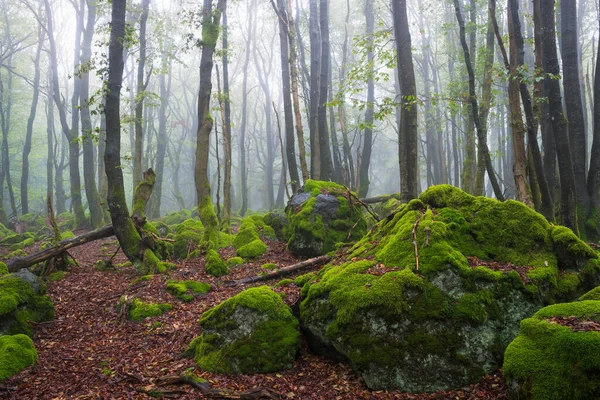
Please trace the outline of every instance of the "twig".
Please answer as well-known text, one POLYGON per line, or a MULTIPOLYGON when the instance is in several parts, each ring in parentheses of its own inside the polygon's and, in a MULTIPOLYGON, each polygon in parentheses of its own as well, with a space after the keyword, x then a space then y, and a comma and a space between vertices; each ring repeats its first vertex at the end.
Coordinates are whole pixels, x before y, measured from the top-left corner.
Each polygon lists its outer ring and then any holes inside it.
POLYGON ((414 224, 412 229, 413 241, 415 252, 416 267, 416 271, 420 270, 419 269, 419 256, 418 252, 417 235, 417 231, 420 220, 422 219, 423 213, 421 213, 419 217, 414 224))
POLYGON ((225 389, 211 388, 209 382, 199 382, 192 376, 184 374, 182 375, 175 375, 159 378, 155 380, 155 384, 162 386, 187 384, 199 390, 205 398, 232 399, 243 400, 264 399, 277 399, 281 397, 278 393, 269 388, 259 387, 244 391, 236 391, 225 389))
POLYGON ((379 216, 372 210, 372 207, 362 201, 362 200, 352 193, 350 189, 346 186, 344 186, 346 189, 350 198, 354 198, 359 204, 363 206, 376 221, 379 222, 380 220, 379 216))
POLYGON ((113 255, 112 255, 108 261, 108 262, 112 264, 112 261, 118 252, 121 248, 119 244, 116 250, 113 255))

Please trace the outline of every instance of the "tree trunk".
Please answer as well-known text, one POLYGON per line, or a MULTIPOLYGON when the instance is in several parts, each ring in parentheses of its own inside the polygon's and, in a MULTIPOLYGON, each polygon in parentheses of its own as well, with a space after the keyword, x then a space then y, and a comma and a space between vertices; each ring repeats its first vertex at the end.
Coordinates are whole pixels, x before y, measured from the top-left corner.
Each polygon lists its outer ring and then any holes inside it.
POLYGON ((401 197, 403 202, 407 202, 418 196, 418 145, 417 122, 416 87, 412 55, 411 42, 407 13, 406 0, 392 0, 392 12, 395 37, 398 69, 398 78, 400 83, 401 109, 399 132, 399 157, 400 177, 401 197))
POLYGON ((320 137, 318 120, 319 114, 320 85, 321 55, 321 43, 318 16, 318 0, 310 0, 310 15, 309 19, 311 63, 310 66, 310 101, 309 118, 310 140, 311 162, 311 168, 310 172, 311 178, 317 180, 321 179, 321 172, 322 168, 321 159, 321 148, 319 142, 320 137))
POLYGON ((106 119, 106 145, 104 157, 108 186, 107 200, 115 234, 124 253, 131 261, 138 261, 144 259, 140 251, 141 238, 130 217, 126 201, 120 152, 121 141, 120 104, 120 92, 122 84, 123 64, 123 44, 125 33, 125 18, 126 0, 113 0, 112 4, 110 40, 109 45, 109 66, 105 109, 106 119))
POLYGON ((372 148, 373 135, 374 107, 375 98, 374 93, 374 64, 375 60, 373 51, 374 33, 374 21, 373 0, 366 0, 364 10, 366 21, 367 69, 369 67, 367 83, 367 103, 365 113, 365 126, 363 136, 363 147, 360 164, 358 193, 359 197, 366 197, 369 190, 370 183, 369 176, 369 171, 372 148))
MULTIPOLYGON (((596 60, 593 91, 594 95, 593 112, 593 139, 590 159, 590 163, 587 184, 588 193, 592 201, 590 212, 588 216, 588 221, 586 221, 586 229, 589 239, 597 241, 600 240, 600 56, 597 56, 596 60)), ((598 50, 597 55, 600 55, 600 40, 598 40, 598 50)))
POLYGON ((28 187, 29 165, 29 155, 31 150, 33 129, 33 124, 35 119, 39 95, 40 71, 40 59, 44 38, 44 31, 41 25, 38 28, 38 45, 34 62, 33 96, 30 110, 30 114, 27 123, 27 127, 25 141, 23 148, 22 163, 21 186, 21 209, 23 214, 27 214, 29 212, 28 203, 28 187))
MULTIPOLYGON (((562 107, 562 97, 558 79, 553 78, 545 80, 549 109, 554 137, 557 148, 558 162, 560 173, 561 199, 561 224, 570 228, 575 232, 578 232, 578 228, 576 212, 576 190, 567 124, 562 107)), ((552 77, 558 77, 560 71, 556 46, 556 41, 554 11, 554 0, 540 0, 540 17, 539 22, 542 35, 543 57, 544 72, 552 77)))
POLYGON ((144 80, 144 72, 146 60, 146 28, 149 11, 149 6, 150 0, 142 0, 142 6, 139 25, 139 58, 137 62, 137 87, 135 101, 135 136, 133 158, 133 187, 135 188, 139 183, 142 177, 142 160, 143 138, 143 127, 142 129, 145 92, 148 82, 144 80))
POLYGON ((86 65, 91 62, 92 52, 92 42, 96 17, 96 6, 94 1, 87 0, 88 10, 87 23, 83 33, 81 62, 83 67, 81 75, 80 106, 82 131, 83 149, 84 185, 90 213, 90 227, 95 229, 105 224, 103 212, 100 205, 100 197, 96 186, 94 166, 94 144, 92 139, 93 131, 89 106, 89 72, 86 65))
POLYGON ((211 79, 213 63, 213 56, 218 38, 220 19, 226 0, 219 0, 215 10, 213 12, 211 0, 204 0, 202 24, 202 51, 200 63, 200 86, 198 96, 198 126, 195 156, 194 174, 199 216, 205 228, 203 246, 218 248, 219 240, 219 223, 212 204, 210 184, 208 175, 209 143, 213 122, 210 112, 210 99, 212 87, 211 79))
MULTIPOLYGON (((342 140, 344 159, 343 163, 344 167, 344 180, 345 184, 355 190, 354 184, 355 180, 354 163, 346 126, 344 101, 339 101, 338 106, 338 113, 340 128, 342 135, 342 140)), ((344 36, 344 40, 342 48, 342 63, 341 63, 339 76, 340 82, 339 87, 343 88, 345 84, 346 74, 346 67, 348 56, 348 44, 349 38, 348 29, 350 17, 350 5, 349 0, 346 0, 346 7, 347 11, 346 14, 344 36)))
MULTIPOLYGON (((220 101, 222 105, 223 130, 225 161, 223 189, 223 218, 221 222, 221 227, 225 232, 230 233, 231 207, 231 176, 232 162, 231 129, 231 111, 229 93, 229 74, 228 51, 225 51, 223 57, 223 97, 220 101)), ((228 50, 228 32, 227 9, 226 4, 224 4, 223 14, 222 29, 223 34, 222 41, 222 46, 224 50, 228 50)))
POLYGON ((321 51, 321 62, 320 67, 319 90, 318 117, 318 144, 320 148, 321 166, 320 179, 325 181, 332 180, 335 175, 334 170, 331 153, 329 133, 327 122, 328 81, 330 58, 329 27, 329 0, 319 0, 320 5, 319 9, 320 25, 321 51))
MULTIPOLYGON (((253 36, 253 12, 248 12, 247 17, 247 22, 245 44, 245 56, 242 71, 243 77, 242 88, 241 120, 239 141, 240 171, 241 193, 242 202, 240 214, 243 218, 248 208, 248 186, 247 182, 248 174, 248 167, 246 161, 246 136, 247 126, 248 82, 249 65, 253 36)), ((249 3, 249 9, 256 3, 249 3)))

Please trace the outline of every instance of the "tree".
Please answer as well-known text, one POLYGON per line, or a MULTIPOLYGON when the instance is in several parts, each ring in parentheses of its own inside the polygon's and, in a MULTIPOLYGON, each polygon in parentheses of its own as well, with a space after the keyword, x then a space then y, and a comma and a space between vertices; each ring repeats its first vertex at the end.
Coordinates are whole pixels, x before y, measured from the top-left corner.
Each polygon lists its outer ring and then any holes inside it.
POLYGON ((408 22, 406 0, 392 0, 392 13, 396 45, 396 50, 398 69, 398 77, 400 84, 400 95, 401 113, 398 137, 399 141, 399 153, 401 200, 407 202, 418 196, 418 150, 416 88, 411 45, 411 39, 408 22))
MULTIPOLYGON (((594 97, 593 110, 593 138, 587 184, 588 193, 592 201, 586 225, 586 232, 591 240, 600 240, 600 57, 597 57, 596 60, 594 81, 593 88, 594 97)), ((600 54, 600 40, 598 40, 598 50, 597 54, 600 54)))
MULTIPOLYGON (((241 118, 239 142, 240 172, 241 191, 242 203, 239 215, 244 216, 248 207, 248 184, 247 186, 248 170, 246 160, 246 142, 248 111, 247 113, 248 95, 248 71, 253 38, 254 34, 253 29, 253 17, 254 13, 248 11, 247 16, 247 26, 244 62, 242 70, 243 77, 242 90, 242 101, 241 118)), ((249 5, 248 10, 256 3, 250 4, 250 0, 248 0, 249 5)))
POLYGON ((309 120, 310 140, 311 162, 310 174, 311 178, 317 180, 321 179, 321 172, 322 168, 321 159, 321 147, 319 143, 320 134, 318 121, 320 93, 320 83, 321 43, 318 16, 318 0, 310 0, 309 3, 310 16, 309 14, 310 50, 311 57, 310 68, 310 79, 309 120))
POLYGON ((219 0, 213 12, 212 0, 204 0, 202 12, 202 51, 200 63, 200 86, 198 94, 198 128, 196 142, 194 175, 199 215, 205 229, 203 245, 207 247, 218 247, 219 241, 219 223, 212 204, 210 183, 208 173, 208 164, 210 135, 213 124, 213 120, 210 114, 210 99, 212 87, 211 79, 213 63, 213 57, 218 37, 221 16, 227 0, 219 0))
POLYGON ((374 21, 373 0, 366 0, 364 10, 366 21, 367 49, 367 56, 369 72, 369 77, 367 83, 367 102, 365 114, 363 141, 363 148, 360 161, 359 180, 358 193, 359 197, 366 197, 368 192, 370 183, 369 176, 369 169, 372 149, 375 95, 374 90, 374 54, 373 47, 374 21))
POLYGON ((554 0, 539 0, 539 19, 533 18, 541 32, 542 56, 543 60, 544 72, 550 78, 545 80, 545 84, 551 122, 557 153, 560 174, 561 216, 561 224, 570 228, 575 232, 578 232, 578 228, 576 212, 576 192, 574 175, 567 124, 562 107, 562 98, 558 78, 560 71, 556 46, 556 38, 554 20, 554 0))
POLYGON ((319 19, 321 46, 321 55, 319 86, 318 113, 318 145, 320 149, 321 164, 320 179, 325 181, 332 180, 336 175, 334 169, 330 147, 330 143, 329 132, 327 124, 328 81, 330 58, 329 19, 329 0, 319 0, 319 19))

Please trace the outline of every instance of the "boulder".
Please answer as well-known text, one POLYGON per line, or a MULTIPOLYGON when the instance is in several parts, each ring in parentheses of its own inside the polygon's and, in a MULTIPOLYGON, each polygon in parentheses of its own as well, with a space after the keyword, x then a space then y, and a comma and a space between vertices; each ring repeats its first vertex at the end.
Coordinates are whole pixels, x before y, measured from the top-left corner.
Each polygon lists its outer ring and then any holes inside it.
POLYGON ((332 182, 326 182, 307 180, 303 188, 291 198, 286 209, 286 216, 289 223, 283 227, 283 234, 288 240, 288 247, 291 252, 300 256, 312 257, 325 254, 336 249, 336 244, 356 241, 362 237, 366 231, 366 223, 362 216, 362 209, 354 203, 346 188, 332 182))
POLYGON ((300 344, 297 319, 293 316, 290 308, 267 285, 248 289, 214 307, 204 312, 200 321, 203 334, 194 340, 189 349, 194 355, 194 359, 200 368, 212 372, 232 374, 249 373, 266 373, 291 368, 300 344))
POLYGON ((0 336, 0 382, 19 372, 25 368, 36 363, 37 359, 37 353, 31 338, 23 334, 18 334, 16 335, 10 335, 0 336))
POLYGON ((506 350, 503 368, 504 375, 508 382, 514 398, 540 400, 558 400, 565 399, 580 400, 600 398, 600 300, 585 300, 583 301, 552 305, 539 310, 533 317, 522 321, 519 334, 506 350))
POLYGON ((54 317, 54 308, 51 300, 49 296, 45 295, 45 287, 41 281, 33 274, 25 269, 23 269, 16 273, 0 276, 0 335, 7 335, 24 334, 31 336, 33 332, 30 322, 40 322, 52 320, 54 317))
POLYGON ((501 366, 505 349, 518 333, 520 321, 532 315, 546 304, 558 301, 572 301, 600 280, 600 265, 597 254, 571 232, 549 224, 543 217, 524 205, 514 201, 499 202, 492 199, 471 196, 448 185, 429 188, 418 198, 402 206, 373 229, 346 254, 346 262, 329 265, 304 282, 300 309, 301 323, 311 347, 318 353, 350 363, 371 389, 397 389, 409 392, 418 392, 454 389, 479 380, 485 375, 494 372, 501 366))

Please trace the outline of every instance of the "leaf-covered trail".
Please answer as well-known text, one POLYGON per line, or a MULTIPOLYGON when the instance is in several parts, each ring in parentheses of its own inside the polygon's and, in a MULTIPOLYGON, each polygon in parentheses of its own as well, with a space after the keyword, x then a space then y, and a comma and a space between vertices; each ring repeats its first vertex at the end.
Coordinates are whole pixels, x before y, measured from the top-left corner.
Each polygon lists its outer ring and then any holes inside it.
MULTIPOLYGON (((137 277, 131 267, 110 271, 98 271, 92 266, 97 260, 110 258, 117 248, 116 239, 110 238, 84 245, 71 251, 81 266, 75 267, 60 281, 48 283, 48 292, 55 303, 56 320, 38 325, 34 339, 39 357, 38 363, 4 382, 0 391, 0 398, 21 399, 67 399, 150 398, 147 394, 161 392, 180 399, 196 399, 201 396, 194 388, 187 386, 160 387, 153 382, 158 378, 190 371, 208 380, 215 387, 244 391, 259 386, 269 388, 280 394, 281 398, 298 399, 507 399, 502 378, 495 376, 488 377, 477 384, 459 391, 417 395, 368 391, 358 376, 346 365, 332 362, 310 353, 305 342, 292 370, 278 373, 259 375, 228 376, 208 373, 197 369, 193 360, 179 357, 191 340, 200 333, 197 322, 202 312, 244 289, 244 287, 226 287, 224 282, 258 274, 263 263, 274 262, 281 267, 295 263, 299 260, 288 253, 283 244, 266 240, 270 250, 254 263, 233 269, 230 275, 217 279, 204 275, 203 259, 179 262, 178 270, 155 276, 149 281, 134 282, 137 277), (173 303, 173 309, 159 317, 137 323, 120 318, 116 308, 119 299, 123 294, 138 297, 144 301, 173 303), (167 293, 165 281, 169 279, 192 279, 211 283, 214 291, 189 303, 183 303, 167 293)), ((284 300, 291 305, 297 301, 300 289, 291 285, 274 290, 285 293, 284 300)), ((233 249, 225 249, 220 252, 226 258, 232 256, 233 249)), ((119 251, 113 263, 126 261, 119 251)))

